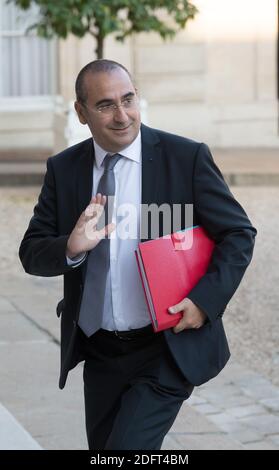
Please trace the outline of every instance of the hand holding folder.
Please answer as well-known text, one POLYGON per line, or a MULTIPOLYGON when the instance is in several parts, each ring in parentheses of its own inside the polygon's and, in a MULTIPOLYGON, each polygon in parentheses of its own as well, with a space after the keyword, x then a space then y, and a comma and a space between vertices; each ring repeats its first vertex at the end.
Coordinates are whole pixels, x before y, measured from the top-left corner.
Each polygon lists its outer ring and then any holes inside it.
POLYGON ((196 226, 185 230, 139 244, 136 254, 137 261, 147 303, 153 327, 156 332, 173 327, 179 322, 182 317, 182 313, 172 314, 168 313, 168 308, 178 303, 187 296, 207 270, 215 244, 208 236, 205 231, 201 226, 196 226))

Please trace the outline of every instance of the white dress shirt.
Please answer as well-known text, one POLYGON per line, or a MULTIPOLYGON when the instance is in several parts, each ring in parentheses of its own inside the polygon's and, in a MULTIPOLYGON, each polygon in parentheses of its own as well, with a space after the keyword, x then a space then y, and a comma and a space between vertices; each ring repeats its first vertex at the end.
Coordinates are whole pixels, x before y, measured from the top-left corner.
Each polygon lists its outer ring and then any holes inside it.
MULTIPOLYGON (((138 270, 135 254, 140 238, 141 179, 141 137, 140 132, 133 143, 123 151, 119 152, 122 156, 114 167, 115 183, 115 201, 112 221, 116 221, 116 212, 121 204, 131 204, 137 211, 132 223, 130 218, 129 233, 135 236, 122 240, 116 229, 110 241, 110 269, 108 275, 103 315, 102 328, 108 330, 125 330, 141 328, 151 323, 138 270), (111 290, 107 289, 111 283, 111 290), (111 299, 109 294, 111 291, 111 299)), ((102 166, 103 161, 108 152, 103 149, 94 141, 95 157, 93 173, 93 185, 92 196, 96 194, 99 182, 104 170, 102 166)), ((76 267, 81 263, 76 263, 72 267, 76 267)), ((68 260, 69 265, 73 263, 68 260)))

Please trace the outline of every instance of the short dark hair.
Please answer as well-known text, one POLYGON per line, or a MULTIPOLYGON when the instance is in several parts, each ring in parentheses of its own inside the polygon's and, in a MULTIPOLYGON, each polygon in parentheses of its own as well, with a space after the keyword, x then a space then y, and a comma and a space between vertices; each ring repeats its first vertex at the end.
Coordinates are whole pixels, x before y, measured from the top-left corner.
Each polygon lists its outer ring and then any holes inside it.
POLYGON ((81 103, 85 103, 87 99, 87 94, 86 90, 84 86, 84 79, 87 73, 91 73, 110 72, 114 70, 119 68, 124 70, 132 80, 131 75, 127 69, 121 64, 117 62, 112 60, 103 59, 99 59, 91 62, 84 66, 80 71, 77 77, 75 85, 76 100, 81 103))

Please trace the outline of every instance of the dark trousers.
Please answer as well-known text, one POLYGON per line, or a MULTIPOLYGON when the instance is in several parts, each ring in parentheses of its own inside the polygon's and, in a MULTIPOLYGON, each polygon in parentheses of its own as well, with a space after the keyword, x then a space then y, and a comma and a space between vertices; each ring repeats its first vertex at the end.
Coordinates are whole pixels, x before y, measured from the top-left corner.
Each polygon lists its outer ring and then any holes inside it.
POLYGON ((169 351, 163 333, 155 333, 151 332, 146 336, 127 341, 119 339, 115 336, 108 336, 100 330, 90 338, 82 337, 83 351, 86 358, 84 366, 84 386, 86 427, 89 449, 94 450, 137 450, 160 449, 164 438, 174 421, 184 400, 188 398, 192 392, 194 387, 186 380, 176 365, 169 351))

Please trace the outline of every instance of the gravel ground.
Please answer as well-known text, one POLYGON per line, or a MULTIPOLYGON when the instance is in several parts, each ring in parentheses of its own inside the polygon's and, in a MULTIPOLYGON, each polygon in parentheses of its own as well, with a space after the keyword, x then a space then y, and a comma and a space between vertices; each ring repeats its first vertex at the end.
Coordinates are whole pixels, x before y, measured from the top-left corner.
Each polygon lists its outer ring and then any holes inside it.
MULTIPOLYGON (((279 252, 278 248, 279 208, 279 187, 232 187, 232 191, 246 210, 252 222, 258 231, 254 257, 238 290, 228 306, 224 321, 232 353, 236 360, 270 379, 274 384, 279 385, 279 333, 278 316, 279 294, 279 252)), ((0 235, 1 252, 0 265, 2 274, 7 273, 20 277, 25 275, 19 262, 17 253, 19 244, 32 214, 33 208, 36 202, 39 188, 33 187, 31 188, 0 188, 0 203, 1 225, 2 229, 0 235)))

